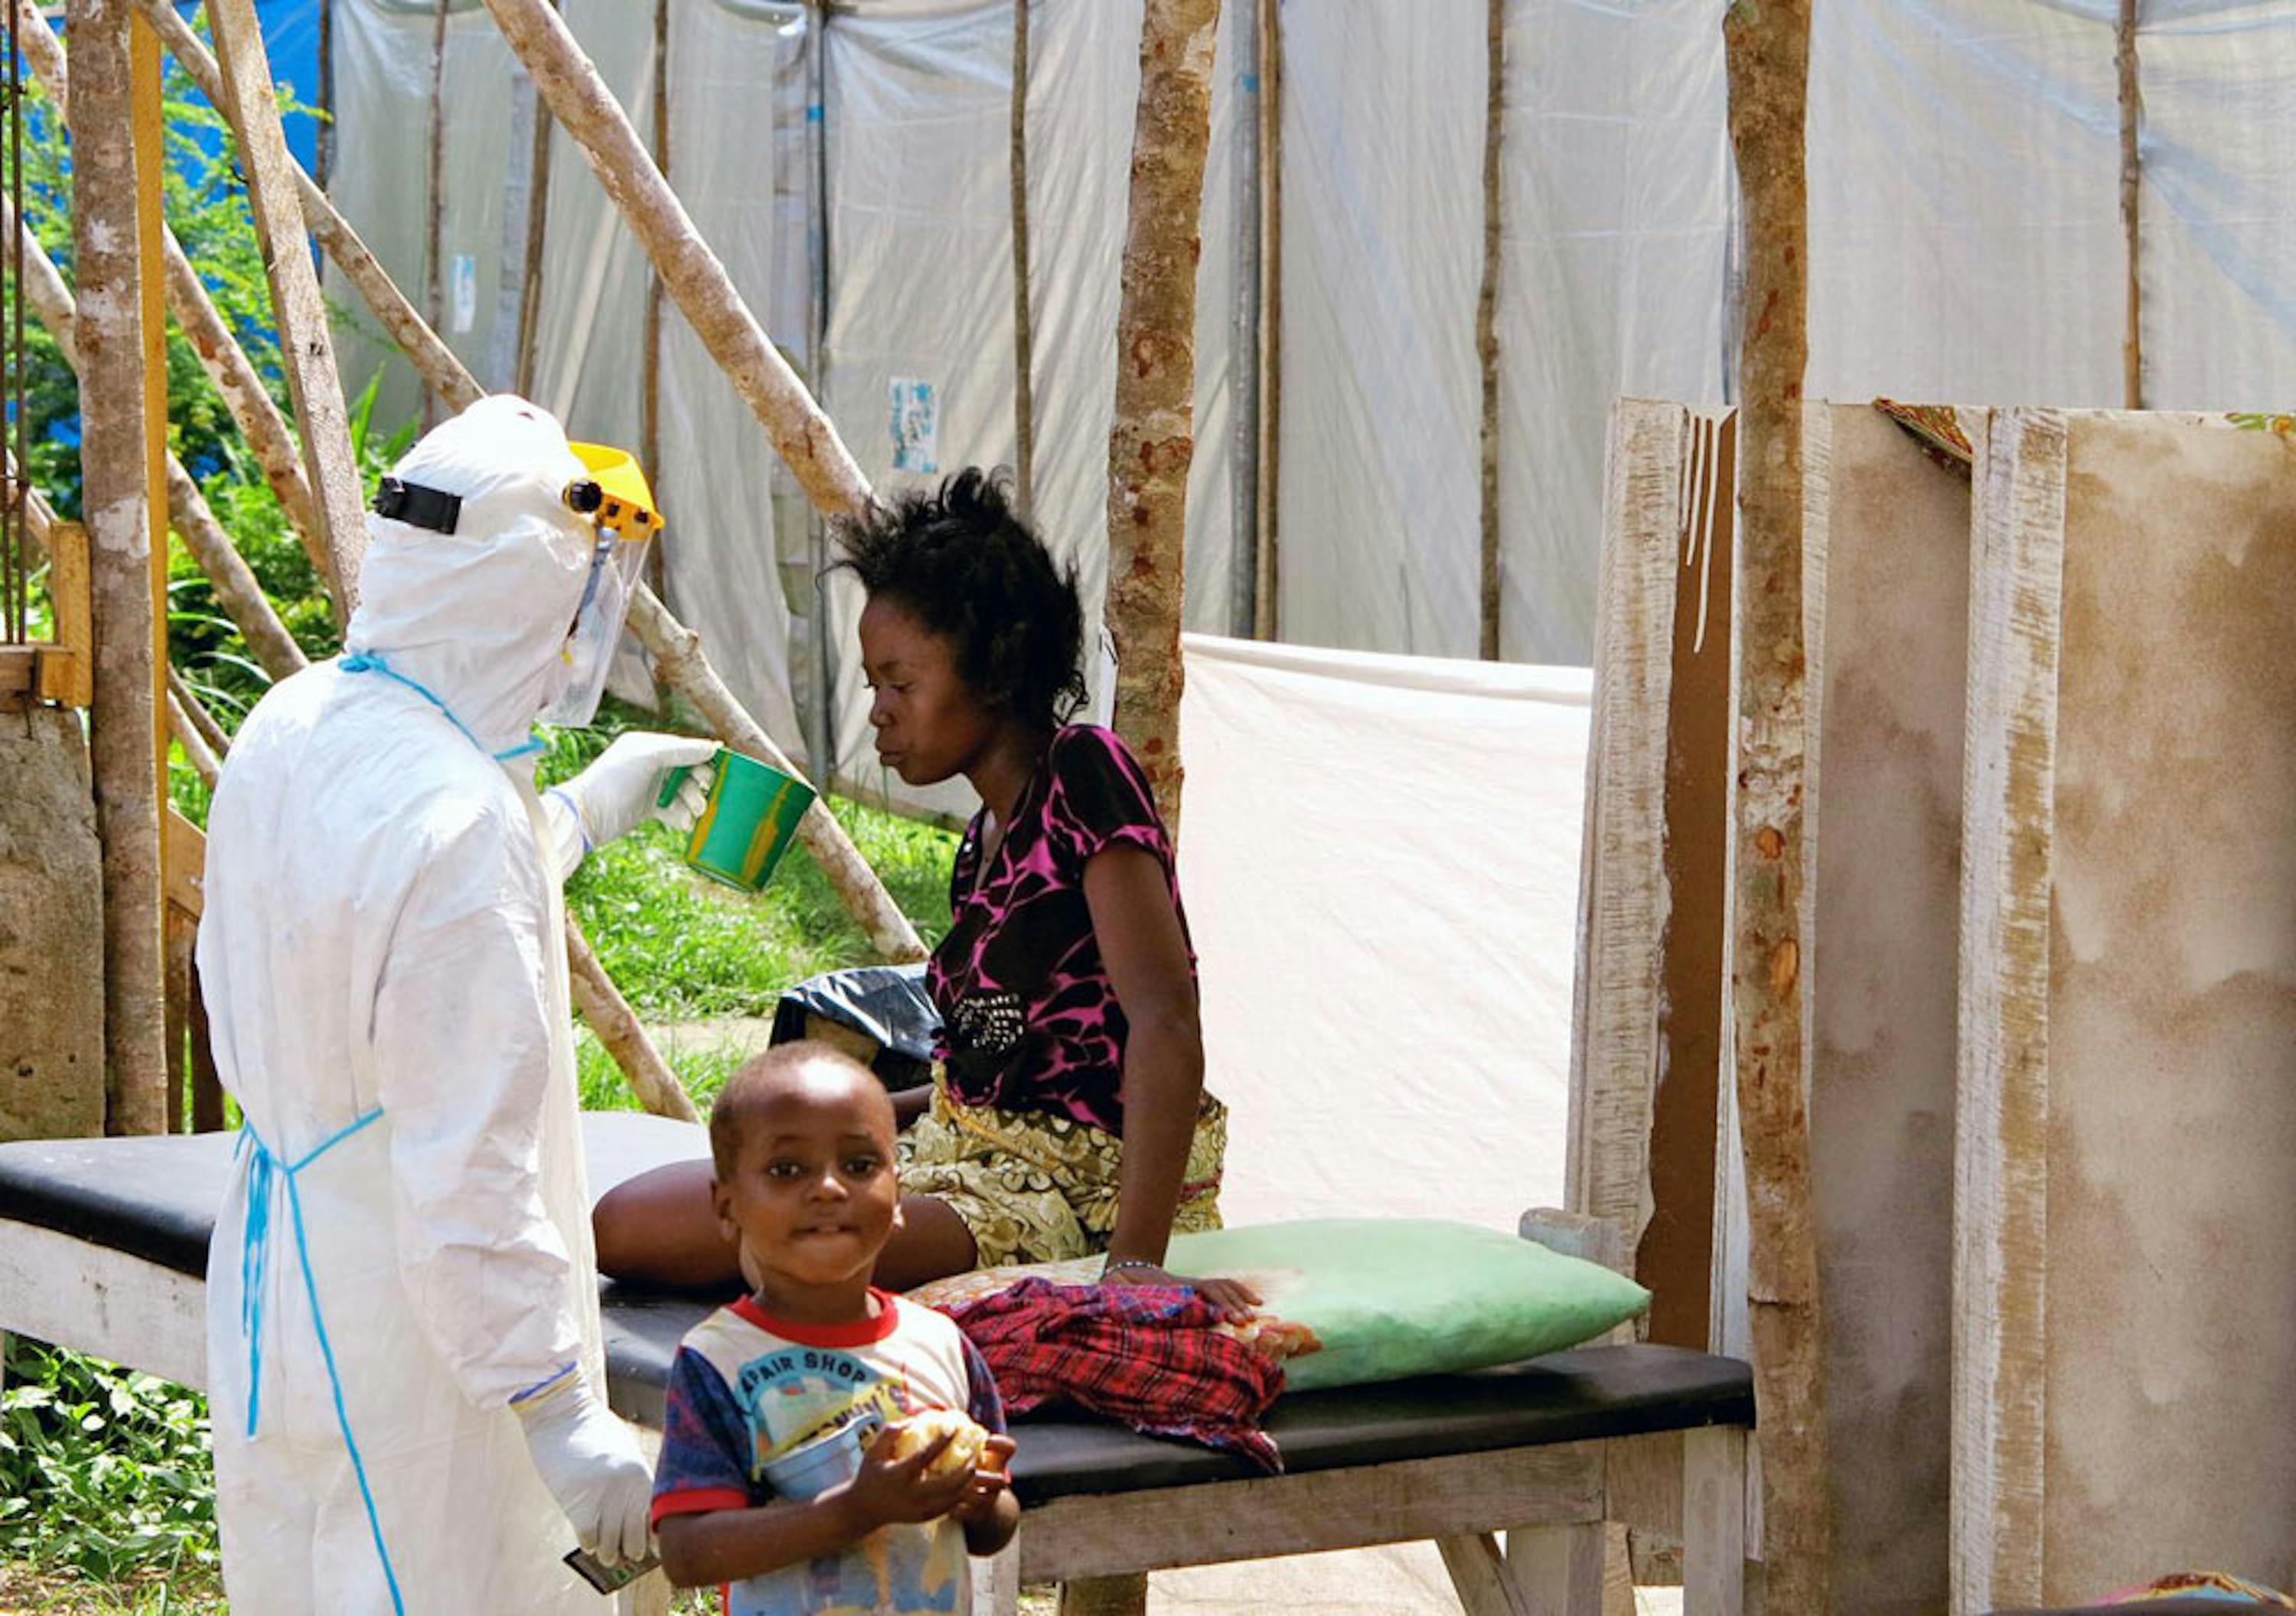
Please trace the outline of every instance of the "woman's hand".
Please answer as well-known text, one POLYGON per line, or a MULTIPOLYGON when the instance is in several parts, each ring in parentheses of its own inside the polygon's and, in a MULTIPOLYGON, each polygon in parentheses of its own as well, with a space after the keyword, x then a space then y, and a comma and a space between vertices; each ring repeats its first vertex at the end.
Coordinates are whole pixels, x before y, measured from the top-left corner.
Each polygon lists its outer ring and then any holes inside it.
POLYGON ((1175 1275, 1160 1266, 1125 1261, 1103 1271, 1103 1285, 1184 1287, 1193 1290, 1203 1301, 1218 1310, 1226 1322, 1241 1323, 1249 1319, 1262 1298, 1256 1289, 1242 1280, 1229 1277, 1190 1277, 1175 1275))

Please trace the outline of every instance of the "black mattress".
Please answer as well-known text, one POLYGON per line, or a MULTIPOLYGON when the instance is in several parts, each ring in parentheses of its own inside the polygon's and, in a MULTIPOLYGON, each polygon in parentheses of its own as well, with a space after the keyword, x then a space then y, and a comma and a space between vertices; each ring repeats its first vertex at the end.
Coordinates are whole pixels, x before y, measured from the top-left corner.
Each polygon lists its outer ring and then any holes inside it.
MULTIPOLYGON (((1752 1424, 1751 1373, 1742 1362, 1662 1346, 1584 1348, 1489 1370, 1282 1397, 1267 1423, 1292 1473, 1718 1424, 1752 1424)), ((50 1229, 189 1274, 203 1275, 212 1220, 228 1177, 234 1136, 219 1135, 27 1142, 0 1145, 0 1218, 50 1229)), ((1087 1416, 1038 1414, 1024 1421, 1014 1483, 1025 1504, 1066 1495, 1128 1491, 1249 1477, 1259 1473, 1242 1460, 1187 1444, 1145 1437, 1087 1416)), ((677 1340, 720 1298, 650 1292, 609 1283, 602 1285, 602 1310, 613 1405, 627 1416, 658 1427, 664 1386, 677 1340)), ((594 1194, 660 1163, 701 1154, 698 1128, 627 1113, 585 1115, 586 1145, 594 1194)))

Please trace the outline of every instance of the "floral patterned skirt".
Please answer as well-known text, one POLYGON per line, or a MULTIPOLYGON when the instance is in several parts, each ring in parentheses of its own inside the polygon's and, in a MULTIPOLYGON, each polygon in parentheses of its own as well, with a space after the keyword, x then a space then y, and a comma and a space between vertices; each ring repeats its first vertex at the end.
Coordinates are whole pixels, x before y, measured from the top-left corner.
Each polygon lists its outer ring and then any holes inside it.
MULTIPOLYGON (((899 1141, 901 1192, 933 1196, 947 1203, 972 1232, 981 1268, 1077 1258, 1105 1251, 1118 1212, 1122 1139, 1067 1115, 964 1105, 952 1099, 937 1065, 930 1113, 917 1120, 899 1141)), ((1208 1093, 1200 1104, 1173 1233, 1200 1232, 1221 1228, 1217 1199, 1226 1135, 1226 1108, 1208 1093)))

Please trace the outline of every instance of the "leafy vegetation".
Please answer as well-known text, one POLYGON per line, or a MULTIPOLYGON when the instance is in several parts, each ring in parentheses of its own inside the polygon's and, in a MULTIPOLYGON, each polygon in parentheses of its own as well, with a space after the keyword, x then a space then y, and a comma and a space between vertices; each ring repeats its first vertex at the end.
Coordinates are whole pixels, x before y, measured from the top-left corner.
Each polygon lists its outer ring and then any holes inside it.
POLYGON ((12 1337, 5 1356, 7 1390, 0 1392, 0 1559, 36 1563, 50 1571, 108 1583, 166 1579, 211 1579, 218 1563, 214 1529, 214 1491, 204 1398, 153 1377, 12 1337))

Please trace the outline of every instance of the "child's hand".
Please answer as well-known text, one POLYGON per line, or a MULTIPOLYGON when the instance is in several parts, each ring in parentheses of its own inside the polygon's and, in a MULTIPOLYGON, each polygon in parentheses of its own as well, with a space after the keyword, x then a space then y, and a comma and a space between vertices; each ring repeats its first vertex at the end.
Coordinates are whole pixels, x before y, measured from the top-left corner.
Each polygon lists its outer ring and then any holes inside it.
POLYGON ((957 1505, 949 1512, 951 1518, 964 1524, 988 1521, 994 1517, 998 1498, 1010 1487, 1009 1462, 1016 1449, 1016 1443, 1008 1436, 991 1434, 985 1440, 978 1465, 969 1473, 968 1483, 957 1505))
POLYGON ((1175 1275, 1160 1267, 1144 1267, 1129 1262, 1104 1272, 1102 1283, 1111 1285, 1190 1287, 1226 1322, 1242 1323, 1249 1319, 1262 1298, 1256 1289, 1242 1280, 1229 1277, 1193 1278, 1175 1275))
POLYGON ((887 1523, 927 1523, 948 1514, 961 1501, 973 1482, 973 1473, 961 1468, 939 1478, 925 1473, 951 1440, 945 1434, 906 1458, 894 1457, 899 1433, 890 1426, 879 1432, 863 1455, 858 1473, 846 1485, 852 1506, 872 1529, 887 1523))

